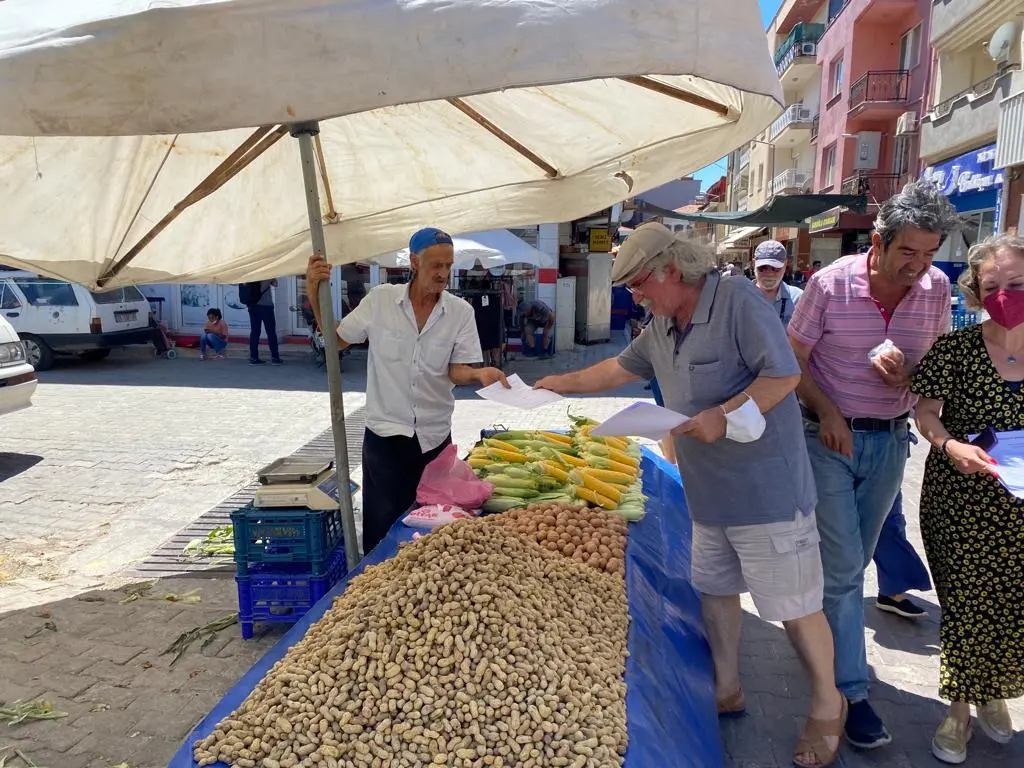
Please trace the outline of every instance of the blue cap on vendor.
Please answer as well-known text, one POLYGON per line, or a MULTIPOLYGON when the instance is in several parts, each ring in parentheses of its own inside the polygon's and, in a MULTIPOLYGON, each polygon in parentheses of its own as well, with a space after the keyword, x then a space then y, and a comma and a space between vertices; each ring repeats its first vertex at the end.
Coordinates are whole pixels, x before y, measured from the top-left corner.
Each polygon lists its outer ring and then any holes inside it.
POLYGON ((447 287, 454 262, 454 241, 449 233, 434 227, 426 227, 419 230, 409 239, 410 267, 414 275, 414 282, 421 288, 433 294, 439 294, 447 287))
POLYGON ((440 245, 455 246, 451 235, 440 229, 433 227, 426 227, 419 230, 410 238, 409 245, 410 254, 420 254, 429 248, 436 245, 440 245))

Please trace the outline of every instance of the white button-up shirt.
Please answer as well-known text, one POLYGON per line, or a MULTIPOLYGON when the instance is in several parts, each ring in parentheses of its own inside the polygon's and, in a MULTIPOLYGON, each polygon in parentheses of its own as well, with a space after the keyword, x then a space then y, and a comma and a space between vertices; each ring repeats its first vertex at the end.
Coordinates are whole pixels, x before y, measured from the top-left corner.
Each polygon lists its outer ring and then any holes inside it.
POLYGON ((449 436, 454 408, 453 384, 449 377, 449 365, 481 363, 482 356, 473 307, 468 302, 444 291, 420 332, 406 285, 381 285, 371 290, 352 313, 339 322, 338 335, 344 341, 354 345, 369 341, 368 373, 366 395, 367 427, 381 437, 416 436, 424 453, 436 448, 449 436))

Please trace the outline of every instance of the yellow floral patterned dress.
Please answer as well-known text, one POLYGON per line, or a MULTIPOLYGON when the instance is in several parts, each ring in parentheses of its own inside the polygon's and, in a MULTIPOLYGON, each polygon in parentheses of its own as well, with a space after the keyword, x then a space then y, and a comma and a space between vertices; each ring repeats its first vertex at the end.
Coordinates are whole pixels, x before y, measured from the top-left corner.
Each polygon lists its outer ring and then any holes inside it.
MULTIPOLYGON (((975 703, 1024 696, 1024 503, 1010 494, 995 478, 987 474, 962 475, 945 455, 932 448, 927 459, 920 503, 921 525, 925 549, 942 610, 940 636, 940 695, 946 700, 975 703)), ((1002 379, 988 355, 978 324, 940 338, 926 355, 912 383, 912 390, 920 396, 943 401, 941 421, 954 438, 962 440, 991 426, 997 431, 1024 430, 1024 397, 1019 384, 1002 379)))

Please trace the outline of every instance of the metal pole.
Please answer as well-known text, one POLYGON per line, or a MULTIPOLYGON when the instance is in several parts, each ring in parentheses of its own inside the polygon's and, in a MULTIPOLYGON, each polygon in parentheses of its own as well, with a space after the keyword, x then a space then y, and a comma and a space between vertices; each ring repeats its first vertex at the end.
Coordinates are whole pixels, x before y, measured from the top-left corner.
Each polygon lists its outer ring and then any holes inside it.
MULTIPOLYGON (((340 361, 331 287, 329 280, 319 285, 319 301, 326 351, 326 368, 328 379, 332 429, 335 449, 336 479, 343 526, 344 542, 348 571, 352 570, 360 563, 358 537, 352 504, 340 361)), ((313 138, 320 131, 317 121, 291 125, 290 134, 298 140, 306 197, 312 252, 326 255, 326 249, 317 179, 317 169, 313 138)))

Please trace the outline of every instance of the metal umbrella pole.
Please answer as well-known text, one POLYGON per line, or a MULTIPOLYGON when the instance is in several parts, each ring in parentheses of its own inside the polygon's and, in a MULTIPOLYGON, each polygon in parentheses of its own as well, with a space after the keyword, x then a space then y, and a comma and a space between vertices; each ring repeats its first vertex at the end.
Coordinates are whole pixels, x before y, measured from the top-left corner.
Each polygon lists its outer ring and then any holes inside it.
MULTIPOLYGON (((356 529, 350 486, 350 478, 339 350, 330 281, 323 281, 319 287, 319 303, 326 349, 326 369, 328 379, 332 429, 335 449, 335 465, 347 565, 349 572, 359 564, 358 533, 356 529)), ((290 126, 290 134, 298 140, 306 197, 312 252, 326 255, 326 249, 317 176, 317 169, 313 139, 319 132, 318 122, 307 122, 290 126)))

